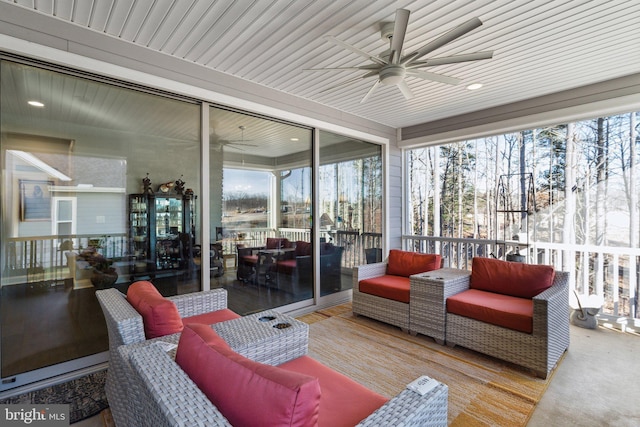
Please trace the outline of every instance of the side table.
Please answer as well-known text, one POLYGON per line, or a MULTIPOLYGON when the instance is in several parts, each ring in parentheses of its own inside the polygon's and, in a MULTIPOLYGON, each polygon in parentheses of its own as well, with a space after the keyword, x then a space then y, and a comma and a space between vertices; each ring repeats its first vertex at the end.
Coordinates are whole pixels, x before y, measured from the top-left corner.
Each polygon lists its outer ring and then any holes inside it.
POLYGON ((438 344, 444 344, 446 337, 446 298, 469 288, 470 271, 450 268, 444 268, 410 276, 410 331, 433 337, 438 344))
POLYGON ((212 325, 213 329, 225 340, 234 351, 252 360, 269 365, 278 365, 307 354, 308 350, 308 339, 309 325, 272 309, 212 325))

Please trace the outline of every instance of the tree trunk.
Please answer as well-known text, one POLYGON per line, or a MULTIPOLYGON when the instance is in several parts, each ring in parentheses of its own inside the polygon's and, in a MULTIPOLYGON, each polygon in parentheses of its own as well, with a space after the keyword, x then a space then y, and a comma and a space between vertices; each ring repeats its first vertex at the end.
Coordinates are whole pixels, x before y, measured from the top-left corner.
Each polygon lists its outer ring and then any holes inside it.
MULTIPOLYGON (((575 245, 575 225, 576 203, 576 192, 577 188, 576 179, 576 169, 577 165, 576 152, 576 141, 574 129, 574 123, 569 123, 567 127, 566 141, 565 176, 565 187, 564 191, 565 207, 562 232, 563 236, 562 243, 566 245, 575 245)), ((574 283, 573 279, 575 275, 575 251, 563 250, 563 270, 570 272, 570 283, 574 283)))

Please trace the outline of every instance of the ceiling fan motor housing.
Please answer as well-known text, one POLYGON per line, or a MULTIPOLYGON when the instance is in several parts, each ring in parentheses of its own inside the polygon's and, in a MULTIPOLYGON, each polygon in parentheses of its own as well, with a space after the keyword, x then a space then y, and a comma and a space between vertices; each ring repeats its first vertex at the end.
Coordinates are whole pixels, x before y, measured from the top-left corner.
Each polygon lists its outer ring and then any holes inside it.
POLYGON ((388 85, 396 85, 402 82, 406 73, 404 66, 400 65, 390 64, 392 65, 387 65, 380 69, 379 74, 379 79, 381 83, 388 85))
POLYGON ((395 22, 384 22, 386 23, 382 23, 380 35, 382 40, 386 42, 387 42, 391 39, 393 35, 395 22))

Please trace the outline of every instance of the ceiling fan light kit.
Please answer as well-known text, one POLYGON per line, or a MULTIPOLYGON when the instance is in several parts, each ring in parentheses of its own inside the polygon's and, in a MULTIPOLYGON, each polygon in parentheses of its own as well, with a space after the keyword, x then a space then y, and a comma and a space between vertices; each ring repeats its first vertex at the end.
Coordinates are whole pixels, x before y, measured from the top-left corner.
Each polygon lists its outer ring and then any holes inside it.
POLYGON ((422 70, 420 68, 480 60, 491 59, 493 55, 493 51, 487 51, 433 58, 420 61, 422 57, 460 37, 482 25, 481 19, 474 18, 450 30, 418 49, 406 55, 402 54, 410 13, 407 9, 397 9, 395 21, 381 24, 380 36, 385 41, 389 41, 390 47, 379 55, 373 55, 332 36, 324 37, 329 41, 363 57, 373 63, 355 67, 319 68, 304 69, 307 71, 322 71, 351 70, 366 71, 364 75, 331 87, 322 91, 327 91, 368 77, 378 77, 373 85, 364 96, 360 102, 365 102, 380 84, 397 86, 406 99, 411 99, 413 94, 406 81, 406 76, 452 85, 458 85, 462 80, 452 77, 422 70))

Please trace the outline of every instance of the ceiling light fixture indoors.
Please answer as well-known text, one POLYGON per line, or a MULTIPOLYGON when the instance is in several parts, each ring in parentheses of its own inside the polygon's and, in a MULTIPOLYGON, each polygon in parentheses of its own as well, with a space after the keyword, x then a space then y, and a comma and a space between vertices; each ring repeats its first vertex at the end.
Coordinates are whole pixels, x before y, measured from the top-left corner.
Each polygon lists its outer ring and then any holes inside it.
POLYGON ((28 101, 28 104, 35 107, 44 107, 44 103, 43 103, 39 101, 31 100, 32 101, 28 101))
POLYGON ((479 83, 474 83, 467 86, 466 89, 471 90, 475 90, 479 89, 483 87, 483 84, 479 83))
POLYGON ((493 51, 485 51, 420 60, 426 55, 466 34, 482 25, 481 19, 474 18, 450 30, 418 49, 403 56, 404 41, 408 25, 410 11, 405 9, 397 9, 395 21, 381 24, 381 38, 385 41, 389 41, 389 48, 376 56, 332 36, 326 36, 325 39, 367 59, 371 64, 354 67, 316 68, 305 69, 304 71, 321 71, 352 70, 365 71, 363 75, 323 90, 323 92, 369 77, 378 77, 373 85, 360 101, 362 103, 366 101, 380 84, 397 86, 407 101, 415 96, 407 84, 406 77, 412 77, 452 85, 460 84, 460 79, 440 74, 422 70, 421 68, 450 64, 488 59, 492 59, 493 51))

